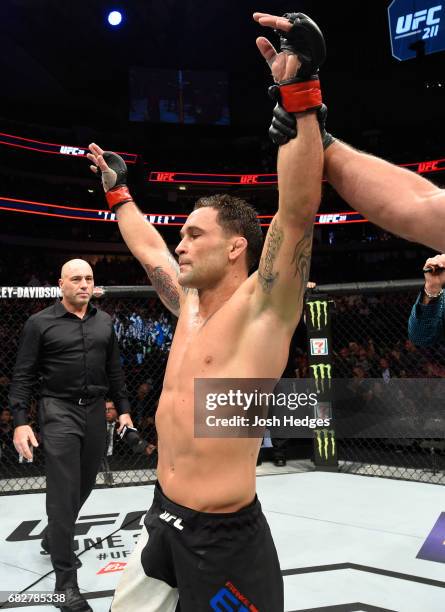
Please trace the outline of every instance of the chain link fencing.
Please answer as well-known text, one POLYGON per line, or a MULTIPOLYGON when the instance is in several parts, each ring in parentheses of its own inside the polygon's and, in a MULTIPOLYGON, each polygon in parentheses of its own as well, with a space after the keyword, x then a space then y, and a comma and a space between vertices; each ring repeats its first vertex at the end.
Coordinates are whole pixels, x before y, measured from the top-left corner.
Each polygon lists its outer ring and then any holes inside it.
MULTIPOLYGON (((431 405, 434 400, 434 388, 440 389, 440 381, 445 378, 445 341, 431 346, 416 346, 408 337, 408 320, 422 285, 420 281, 396 281, 390 282, 323 286, 318 289, 328 295, 330 300, 331 328, 333 349, 332 364, 332 378, 351 379, 352 384, 361 385, 375 396, 387 389, 391 380, 399 379, 396 384, 411 389, 425 397, 431 396, 431 405), (420 379, 416 387, 412 379, 420 379)), ((445 411, 441 407, 443 418, 428 421, 428 411, 430 401, 426 401, 420 414, 415 409, 416 398, 407 398, 402 409, 415 426, 417 418, 419 437, 347 437, 337 439, 339 471, 441 484, 445 484, 445 411)))
MULTIPOLYGON (((156 480, 157 444, 154 419, 176 320, 164 307, 151 287, 107 287, 97 299, 97 305, 112 316, 121 351, 121 359, 129 392, 133 419, 143 442, 136 453, 118 436, 111 415, 107 430, 106 452, 96 486, 122 486, 148 483, 156 480)), ((410 312, 418 293, 419 281, 394 283, 376 283, 322 286, 314 290, 328 295, 330 304, 332 345, 332 376, 336 378, 367 379, 410 378, 445 379, 445 346, 417 347, 407 339, 407 324, 410 312)), ((0 301, 0 494, 42 491, 45 487, 44 465, 42 446, 35 449, 33 463, 20 461, 13 445, 13 427, 8 407, 8 390, 14 366, 20 334, 26 319, 54 302, 56 295, 42 295, 55 288, 32 288, 26 287, 10 296, 6 293, 0 301)), ((337 447, 339 471, 445 484, 445 434, 439 431, 435 437, 388 439, 372 437, 337 439, 337 447)), ((301 349, 302 343, 297 350, 295 361, 297 376, 311 376, 306 351, 301 349)), ((36 388, 30 407, 30 421, 39 438, 37 415, 39 396, 36 388)), ((299 328, 299 337, 304 337, 304 329, 299 328)))

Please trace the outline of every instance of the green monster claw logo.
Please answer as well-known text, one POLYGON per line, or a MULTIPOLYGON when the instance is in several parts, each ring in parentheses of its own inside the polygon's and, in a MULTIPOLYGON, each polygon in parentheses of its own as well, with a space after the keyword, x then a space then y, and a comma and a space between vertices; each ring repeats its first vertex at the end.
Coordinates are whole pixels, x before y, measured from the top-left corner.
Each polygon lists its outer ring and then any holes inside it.
POLYGON ((319 457, 327 461, 330 457, 334 458, 336 451, 336 446, 335 431, 333 430, 321 429, 323 430, 317 430, 315 431, 317 442, 317 448, 319 457))
POLYGON ((313 374, 315 379, 317 393, 324 392, 325 390, 325 379, 327 379, 329 389, 331 385, 331 374, 332 366, 329 364, 316 364, 309 367, 313 370, 313 374))
POLYGON ((321 327, 322 314, 324 321, 324 327, 326 327, 328 318, 327 316, 328 312, 328 301, 309 301, 308 304, 310 310, 311 324, 314 329, 317 321, 317 330, 321 330, 322 326, 321 327))

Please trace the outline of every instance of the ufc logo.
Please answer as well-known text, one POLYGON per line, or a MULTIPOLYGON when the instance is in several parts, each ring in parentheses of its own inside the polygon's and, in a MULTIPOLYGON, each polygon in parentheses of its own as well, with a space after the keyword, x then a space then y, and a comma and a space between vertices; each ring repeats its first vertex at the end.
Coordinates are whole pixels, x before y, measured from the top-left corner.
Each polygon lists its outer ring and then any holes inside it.
POLYGON ((241 175, 240 182, 242 184, 257 184, 258 180, 258 175, 241 175))
POLYGON ((426 9, 421 10, 399 17, 397 21, 396 31, 396 35, 404 34, 411 31, 417 30, 422 22, 425 22, 425 26, 432 26, 440 23, 440 17, 435 17, 435 14, 442 9, 442 5, 436 5, 428 10, 426 9))
POLYGON ((159 172, 158 171, 157 176, 154 180, 161 182, 174 182, 175 178, 174 180, 175 173, 167 172, 159 172))
POLYGON ((85 151, 81 149, 74 147, 66 146, 64 145, 60 147, 60 153, 70 155, 76 155, 74 156, 80 155, 84 155, 85 151))
POLYGON ((168 523, 172 523, 174 527, 178 529, 179 530, 183 530, 184 528, 182 524, 182 519, 175 516, 165 511, 158 517, 168 523))
POLYGON ((346 216, 345 215, 333 214, 321 214, 319 218, 319 223, 321 224, 334 223, 339 223, 346 220, 346 216))
POLYGON ((439 168, 437 168, 438 161, 430 161, 426 162, 423 162, 419 164, 418 173, 425 173, 427 172, 439 170, 439 168))

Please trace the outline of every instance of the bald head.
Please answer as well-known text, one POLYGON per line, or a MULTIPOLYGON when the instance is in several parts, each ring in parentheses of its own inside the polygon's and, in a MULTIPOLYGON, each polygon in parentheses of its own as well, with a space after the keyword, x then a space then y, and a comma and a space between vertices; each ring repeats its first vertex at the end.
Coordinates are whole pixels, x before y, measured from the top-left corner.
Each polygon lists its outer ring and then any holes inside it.
POLYGON ((87 307, 88 303, 92 296, 94 287, 94 281, 93 272, 89 263, 81 259, 73 259, 68 261, 62 266, 61 273, 61 277, 59 280, 59 285, 62 291, 62 302, 67 309, 75 311, 79 310, 83 310, 87 307))
POLYGON ((87 261, 80 259, 73 259, 66 262, 62 266, 60 275, 62 279, 73 274, 81 272, 93 275, 92 269, 90 265, 87 261))

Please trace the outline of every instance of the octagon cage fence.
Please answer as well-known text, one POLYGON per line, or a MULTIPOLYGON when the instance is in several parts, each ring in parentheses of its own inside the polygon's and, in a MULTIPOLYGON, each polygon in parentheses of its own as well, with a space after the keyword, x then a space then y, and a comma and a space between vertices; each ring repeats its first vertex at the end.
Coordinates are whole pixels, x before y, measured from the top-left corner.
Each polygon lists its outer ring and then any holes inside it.
MULTIPOLYGON (((417 297, 421 283, 415 280, 319 286, 307 293, 305 315, 297 330, 292 343, 286 376, 310 377, 317 373, 309 348, 308 318, 315 324, 325 317, 331 344, 329 374, 337 379, 380 379, 386 383, 390 379, 421 379, 434 382, 445 378, 445 345, 418 347, 408 340, 407 325, 411 309, 417 297)), ((121 361, 129 391, 132 416, 142 441, 136 450, 116 435, 116 427, 112 424, 107 427, 106 451, 96 483, 97 487, 125 486, 151 483, 156 480, 157 446, 155 416, 167 360, 177 320, 164 308, 152 287, 113 287, 96 288, 93 303, 112 316, 121 351, 121 361)), ((332 469, 343 472, 440 484, 445 485, 445 445, 444 420, 439 418, 434 430, 420 436, 392 438, 369 436, 336 438, 336 458, 327 468, 316 457, 320 444, 320 432, 313 432, 312 440, 286 440, 287 457, 297 456, 302 459, 306 469, 332 469)), ((8 407, 8 390, 12 376, 20 333, 27 318, 54 302, 59 297, 58 288, 42 287, 2 287, 0 291, 0 387, 1 409, 0 436, 0 495, 45 491, 45 473, 42 446, 35 448, 33 462, 28 462, 17 455, 13 443, 13 427, 8 407)), ((29 409, 30 422, 39 440, 37 413, 39 396, 37 385, 29 409)))

